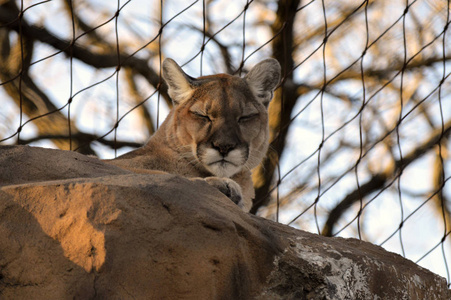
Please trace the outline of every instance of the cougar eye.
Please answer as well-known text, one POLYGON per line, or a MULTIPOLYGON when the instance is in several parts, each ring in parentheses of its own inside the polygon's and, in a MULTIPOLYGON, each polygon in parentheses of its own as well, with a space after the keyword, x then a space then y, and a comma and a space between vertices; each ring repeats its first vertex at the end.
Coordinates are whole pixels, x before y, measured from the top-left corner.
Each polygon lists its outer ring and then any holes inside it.
POLYGON ((198 118, 203 119, 203 120, 211 122, 211 120, 208 115, 203 114, 195 111, 192 111, 191 113, 198 118))
POLYGON ((238 119, 238 122, 241 123, 249 121, 253 119, 258 116, 258 112, 257 114, 252 114, 243 116, 238 119))

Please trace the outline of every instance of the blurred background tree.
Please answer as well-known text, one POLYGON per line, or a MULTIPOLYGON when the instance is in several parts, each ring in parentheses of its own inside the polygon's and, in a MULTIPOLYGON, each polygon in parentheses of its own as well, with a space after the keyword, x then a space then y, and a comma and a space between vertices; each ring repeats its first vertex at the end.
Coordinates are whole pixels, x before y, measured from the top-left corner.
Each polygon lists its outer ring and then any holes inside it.
POLYGON ((261 59, 274 56, 282 65, 283 79, 270 106, 271 146, 266 159, 254 172, 256 196, 252 213, 290 225, 330 236, 358 237, 399 253, 448 278, 450 262, 450 179, 449 137, 451 130, 449 1, 340 1, 260 0, 224 1, 220 0, 188 1, 177 0, 155 1, 134 0, 128 1, 63 0, 59 1, 0 1, 0 144, 26 144, 72 150, 105 158, 111 158, 142 145, 161 123, 171 106, 160 72, 161 61, 166 57, 173 57, 192 76, 224 72, 240 76, 261 59))

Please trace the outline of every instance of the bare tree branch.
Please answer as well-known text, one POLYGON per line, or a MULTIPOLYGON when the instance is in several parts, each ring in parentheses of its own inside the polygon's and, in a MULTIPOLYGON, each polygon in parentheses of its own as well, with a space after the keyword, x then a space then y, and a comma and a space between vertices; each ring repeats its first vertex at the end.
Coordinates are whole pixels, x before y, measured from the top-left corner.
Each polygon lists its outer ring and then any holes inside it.
MULTIPOLYGON (((30 25, 23 19, 19 22, 20 13, 14 1, 10 1, 6 5, 0 6, 0 24, 17 32, 21 32, 25 36, 49 45, 60 51, 65 53, 95 68, 113 68, 128 67, 140 74, 153 86, 158 89, 168 104, 171 105, 171 101, 167 93, 167 87, 163 83, 158 73, 153 70, 144 59, 137 58, 129 54, 120 53, 119 55, 114 51, 103 53, 94 53, 80 46, 74 41, 63 40, 54 35, 45 28, 32 25, 30 25)), ((86 32, 76 38, 77 39, 86 34, 86 32)))
POLYGON ((445 233, 451 229, 451 213, 449 207, 449 200, 444 193, 443 189, 439 189, 443 186, 445 170, 444 161, 449 154, 448 152, 448 148, 446 144, 448 140, 444 138, 439 146, 438 144, 436 148, 435 162, 433 166, 433 185, 435 189, 439 191, 434 198, 434 207, 436 212, 439 219, 442 219, 444 226, 445 233))
MULTIPOLYGON (((430 67, 434 64, 439 63, 443 63, 444 60, 447 61, 451 60, 451 55, 449 55, 444 58, 443 56, 433 56, 422 59, 418 59, 412 61, 405 66, 403 62, 396 62, 385 68, 365 68, 364 75, 366 77, 374 77, 380 79, 389 79, 393 73, 399 73, 403 70, 406 71, 410 71, 421 68, 426 67, 430 67)), ((350 69, 343 72, 332 80, 326 83, 329 84, 342 80, 353 79, 361 80, 362 74, 360 71, 350 69)), ((319 84, 313 85, 318 86, 319 84)))
POLYGON ((427 140, 417 147, 412 151, 400 159, 396 160, 391 168, 387 168, 385 172, 381 172, 374 175, 365 183, 360 186, 360 192, 357 188, 342 199, 331 211, 321 233, 326 236, 332 236, 333 234, 335 225, 340 218, 352 205, 371 193, 384 187, 387 181, 397 175, 410 164, 431 150, 445 138, 451 134, 451 119, 444 126, 445 130, 442 132, 441 128, 434 131, 427 140))
MULTIPOLYGON (((10 44, 9 33, 5 28, 0 28, 0 80, 7 83, 3 85, 4 89, 11 97, 19 108, 32 119, 40 134, 62 134, 71 138, 69 139, 51 139, 60 149, 70 150, 71 146, 75 148, 79 147, 80 143, 76 139, 72 139, 72 134, 77 134, 78 130, 72 122, 69 124, 69 121, 51 101, 48 97, 34 82, 29 76, 27 72, 29 64, 22 67, 22 62, 25 64, 29 63, 33 50, 33 42, 25 37, 18 37, 18 40, 12 48, 10 44), (69 132, 69 125, 72 131, 69 132), (21 49, 21 42, 23 46, 21 49)), ((79 150, 86 154, 95 154, 89 146, 79 150)), ((19 133, 23 128, 18 128, 19 133)))
POLYGON ((272 28, 273 34, 277 36, 273 41, 273 47, 274 57, 278 60, 282 67, 282 75, 287 84, 277 90, 275 96, 270 105, 270 133, 272 141, 270 145, 270 150, 260 166, 254 171, 253 178, 256 191, 256 197, 251 212, 256 213, 259 208, 266 205, 269 201, 269 191, 271 183, 273 179, 275 168, 284 151, 288 129, 288 125, 292 111, 298 97, 295 87, 292 83, 293 72, 288 72, 294 68, 293 51, 293 28, 297 9, 300 3, 300 0, 280 0, 278 4, 277 16, 272 28), (278 136, 276 140, 274 136, 278 136), (280 31, 282 33, 277 35, 280 31))
POLYGON ((89 39, 89 45, 96 45, 94 46, 99 47, 105 51, 114 51, 113 45, 109 43, 104 41, 104 40, 95 30, 95 29, 83 21, 77 13, 76 6, 77 2, 70 0, 64 0, 64 6, 65 10, 70 18, 73 16, 74 21, 75 25, 79 28, 84 32, 85 32, 89 39))
MULTIPOLYGON (((137 87, 134 77, 135 74, 132 69, 127 68, 125 72, 126 72, 126 80, 130 88, 131 94, 133 97, 136 105, 139 105, 141 101, 142 103, 143 98, 140 94, 137 87)), ((138 113, 139 113, 146 126, 146 129, 148 132, 149 137, 151 135, 155 132, 155 128, 153 124, 153 119, 149 111, 145 105, 140 105, 138 109, 138 113)))
MULTIPOLYGON (((220 42, 218 40, 215 35, 214 35, 208 30, 205 31, 205 36, 209 38, 209 40, 212 40, 219 48, 224 61, 225 66, 228 74, 234 74, 236 70, 233 68, 232 63, 231 54, 230 56, 229 48, 220 42)), ((198 31, 198 32, 202 33, 204 32, 200 29, 194 26, 189 26, 192 30, 198 31)))
MULTIPOLYGON (((79 141, 80 144, 84 144, 89 145, 93 142, 98 142, 113 149, 116 149, 124 147, 128 147, 137 148, 143 144, 141 143, 113 140, 108 140, 104 138, 91 134, 81 132, 77 132, 71 136, 72 139, 79 141)), ((44 140, 68 140, 69 136, 66 135, 49 134, 45 135, 41 135, 28 139, 19 139, 20 144, 28 144, 39 141, 44 140)))

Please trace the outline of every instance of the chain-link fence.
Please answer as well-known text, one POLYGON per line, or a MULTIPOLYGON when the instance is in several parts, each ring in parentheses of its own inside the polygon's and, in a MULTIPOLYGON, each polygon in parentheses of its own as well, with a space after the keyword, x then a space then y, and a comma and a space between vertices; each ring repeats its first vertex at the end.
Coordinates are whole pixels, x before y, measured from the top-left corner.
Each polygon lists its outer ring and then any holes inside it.
POLYGON ((445 277, 450 283, 451 239, 450 234, 451 162, 449 154, 451 126, 450 71, 450 2, 429 0, 403 1, 260 0, 148 1, 140 0, 118 1, 71 0, 51 1, 0 1, 0 143, 53 147, 111 158, 142 145, 163 120, 171 106, 161 75, 161 62, 166 57, 172 57, 192 76, 222 73, 242 75, 257 62, 267 57, 275 57, 282 66, 282 81, 270 106, 271 147, 266 158, 253 174, 256 191, 253 213, 299 228, 331 236, 353 237, 372 242, 400 254, 445 277))

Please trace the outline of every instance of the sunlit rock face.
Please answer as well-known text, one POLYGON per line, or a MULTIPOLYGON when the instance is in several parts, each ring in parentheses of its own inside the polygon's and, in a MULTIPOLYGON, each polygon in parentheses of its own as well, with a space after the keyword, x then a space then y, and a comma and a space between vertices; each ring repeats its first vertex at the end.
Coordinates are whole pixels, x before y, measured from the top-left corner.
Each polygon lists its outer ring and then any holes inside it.
POLYGON ((0 147, 0 299, 294 299, 451 299, 451 294, 444 279, 395 254, 387 252, 380 247, 353 239, 329 238, 301 231, 244 213, 225 196, 205 182, 188 180, 171 174, 136 174, 72 152, 17 146, 0 147))

